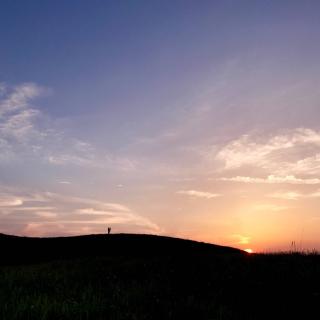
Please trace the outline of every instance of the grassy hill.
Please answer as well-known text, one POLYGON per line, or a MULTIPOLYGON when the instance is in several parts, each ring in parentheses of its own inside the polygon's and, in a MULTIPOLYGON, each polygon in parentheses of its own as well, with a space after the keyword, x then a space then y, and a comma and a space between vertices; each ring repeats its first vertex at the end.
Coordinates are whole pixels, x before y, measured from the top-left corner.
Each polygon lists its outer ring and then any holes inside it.
POLYGON ((29 238, 0 235, 1 260, 0 273, 0 319, 6 320, 23 319, 140 319, 314 319, 319 319, 320 283, 320 257, 316 255, 288 254, 268 255, 249 255, 237 249, 172 238, 146 235, 114 234, 59 238, 29 238))
POLYGON ((243 251, 228 247, 169 237, 164 237, 152 235, 134 234, 110 234, 90 235, 69 237, 41 238, 22 237, 0 234, 0 245, 2 249, 1 257, 3 257, 0 264, 32 263, 57 259, 68 259, 72 258, 106 256, 106 257, 123 256, 145 257, 156 256, 197 254, 195 255, 230 254, 243 254, 243 251))

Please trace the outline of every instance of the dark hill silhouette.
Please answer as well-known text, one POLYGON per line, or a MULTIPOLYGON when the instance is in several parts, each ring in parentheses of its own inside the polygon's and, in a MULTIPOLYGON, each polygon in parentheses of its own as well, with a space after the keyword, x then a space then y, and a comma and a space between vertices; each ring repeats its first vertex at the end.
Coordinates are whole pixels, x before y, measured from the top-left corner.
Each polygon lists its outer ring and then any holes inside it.
POLYGON ((124 319, 167 320, 184 319, 211 320, 215 319, 228 320, 311 319, 320 319, 319 299, 320 295, 320 256, 315 254, 258 254, 250 255, 237 249, 175 238, 147 235, 118 234, 71 237, 45 238, 34 238, 0 235, 1 260, 0 271, 0 320, 41 319, 45 320, 60 319, 94 319, 124 319))
POLYGON ((1 260, 1 264, 32 263, 51 260, 98 256, 140 256, 188 255, 221 255, 225 254, 232 255, 241 255, 246 253, 238 249, 189 240, 160 236, 140 234, 112 234, 108 235, 104 234, 66 237, 39 238, 33 237, 23 237, 0 234, 1 260))

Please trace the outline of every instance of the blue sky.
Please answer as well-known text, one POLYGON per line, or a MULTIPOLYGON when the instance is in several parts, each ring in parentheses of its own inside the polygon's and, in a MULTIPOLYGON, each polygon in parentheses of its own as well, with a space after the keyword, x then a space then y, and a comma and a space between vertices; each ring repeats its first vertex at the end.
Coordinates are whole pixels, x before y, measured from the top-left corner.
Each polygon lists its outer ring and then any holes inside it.
POLYGON ((303 234, 300 247, 320 249, 320 240, 316 231, 320 222, 317 210, 320 184, 319 71, 320 39, 319 3, 315 1, 10 1, 0 3, 0 188, 0 232, 44 236, 104 232, 109 224, 118 232, 146 232, 171 235, 261 250, 284 248, 303 234))

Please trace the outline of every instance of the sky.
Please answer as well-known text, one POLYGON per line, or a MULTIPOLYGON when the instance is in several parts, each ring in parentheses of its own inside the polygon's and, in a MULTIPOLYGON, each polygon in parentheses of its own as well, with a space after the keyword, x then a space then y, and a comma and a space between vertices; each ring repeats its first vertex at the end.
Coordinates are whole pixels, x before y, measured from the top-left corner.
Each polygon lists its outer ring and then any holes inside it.
POLYGON ((292 249, 292 240, 298 250, 320 250, 320 63, 320 1, 232 0, 201 1, 177 0, 130 1, 74 0, 65 1, 33 0, 2 0, 0 4, 0 232, 28 236, 59 236, 104 233, 112 226, 112 232, 147 233, 180 237, 263 252, 292 249))

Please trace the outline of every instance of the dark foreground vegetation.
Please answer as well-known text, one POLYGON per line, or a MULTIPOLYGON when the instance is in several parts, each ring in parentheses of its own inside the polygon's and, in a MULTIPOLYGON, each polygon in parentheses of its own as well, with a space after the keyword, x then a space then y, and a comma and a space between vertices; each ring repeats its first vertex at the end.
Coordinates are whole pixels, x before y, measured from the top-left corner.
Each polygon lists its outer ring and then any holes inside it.
POLYGON ((0 235, 1 258, 0 275, 0 320, 28 319, 51 320, 76 319, 153 319, 211 319, 320 319, 320 256, 297 254, 250 255, 235 249, 170 238, 142 235, 106 235, 65 238, 37 239, 23 238, 0 235))

